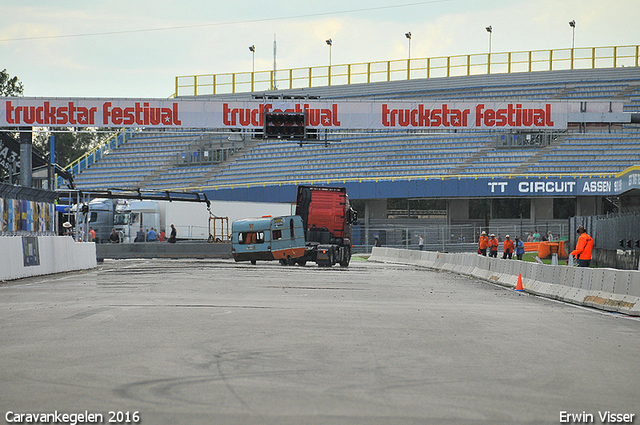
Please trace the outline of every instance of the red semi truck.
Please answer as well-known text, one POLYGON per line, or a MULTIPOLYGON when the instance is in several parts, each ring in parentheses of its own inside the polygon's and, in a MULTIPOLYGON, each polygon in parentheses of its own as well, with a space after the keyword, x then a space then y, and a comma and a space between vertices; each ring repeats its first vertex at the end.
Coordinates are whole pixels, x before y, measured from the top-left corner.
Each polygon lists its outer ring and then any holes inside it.
POLYGON ((302 218, 306 244, 305 255, 295 261, 302 266, 308 261, 314 261, 320 266, 326 266, 330 267, 337 263, 344 267, 350 263, 352 242, 351 224, 357 224, 357 212, 351 208, 345 188, 314 186, 299 186, 297 190, 296 209, 296 214, 302 218))
POLYGON ((250 261, 253 265, 258 260, 269 260, 278 259, 283 266, 296 264, 304 266, 309 260, 315 262, 320 266, 330 267, 337 263, 344 267, 349 266, 352 245, 351 232, 351 225, 357 222, 357 213, 351 208, 345 188, 310 186, 299 186, 297 192, 295 216, 279 217, 275 218, 268 216, 257 219, 248 219, 235 221, 232 226, 232 250, 235 261, 250 261), (247 237, 255 233, 261 236, 254 239, 247 237), (302 226, 294 224, 302 222, 302 226), (303 238, 300 231, 305 234, 303 238))

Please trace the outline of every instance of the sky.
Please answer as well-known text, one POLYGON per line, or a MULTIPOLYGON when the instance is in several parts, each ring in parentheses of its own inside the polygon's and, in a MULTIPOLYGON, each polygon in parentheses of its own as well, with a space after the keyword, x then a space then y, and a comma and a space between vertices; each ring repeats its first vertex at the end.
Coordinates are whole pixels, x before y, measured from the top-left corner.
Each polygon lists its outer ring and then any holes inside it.
POLYGON ((51 97, 166 98, 174 93, 176 75, 215 74, 252 71, 252 55, 248 46, 255 45, 255 71, 273 70, 273 39, 277 38, 277 69, 324 66, 329 62, 328 38, 332 38, 331 61, 333 65, 407 58, 409 46, 405 33, 411 31, 411 58, 421 58, 464 54, 487 53, 489 46, 489 35, 485 27, 492 25, 491 52, 571 48, 572 30, 568 22, 575 19, 575 47, 640 45, 640 31, 637 22, 640 12, 640 0, 360 0, 340 1, 274 0, 270 1, 168 0, 141 1, 129 0, 91 1, 83 0, 0 0, 0 67, 23 82, 25 96, 51 97))

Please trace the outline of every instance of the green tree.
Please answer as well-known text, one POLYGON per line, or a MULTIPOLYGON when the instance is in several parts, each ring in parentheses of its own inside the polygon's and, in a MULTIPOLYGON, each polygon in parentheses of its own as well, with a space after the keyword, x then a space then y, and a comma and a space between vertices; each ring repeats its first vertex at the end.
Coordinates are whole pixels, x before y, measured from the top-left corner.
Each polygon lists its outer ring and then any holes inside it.
MULTIPOLYGON (((21 96, 23 93, 23 86, 17 77, 10 77, 5 68, 0 73, 0 96, 21 96)), ((8 179, 8 173, 4 169, 0 169, 0 181, 4 181, 8 179)), ((13 133, 8 129, 3 130, 9 130, 5 132, 12 137, 17 137, 17 133, 13 133)), ((1 131, 4 129, 0 129, 1 131)))
POLYGON ((6 68, 0 72, 0 96, 21 96, 23 93, 23 86, 16 76, 12 78, 8 75, 6 68))
POLYGON ((60 128, 64 131, 57 131, 53 133, 47 132, 41 132, 35 137, 34 146, 44 152, 50 152, 50 140, 52 133, 55 138, 55 162, 63 167, 65 167, 86 153, 97 145, 101 140, 103 136, 96 128, 60 128))

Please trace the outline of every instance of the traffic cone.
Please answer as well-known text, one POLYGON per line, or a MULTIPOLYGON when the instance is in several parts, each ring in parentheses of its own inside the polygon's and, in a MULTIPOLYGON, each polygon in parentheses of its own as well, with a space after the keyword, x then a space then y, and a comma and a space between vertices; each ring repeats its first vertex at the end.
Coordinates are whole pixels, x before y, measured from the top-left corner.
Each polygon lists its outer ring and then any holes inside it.
POLYGON ((519 273, 519 274, 516 286, 515 291, 523 291, 523 286, 521 273, 519 273))

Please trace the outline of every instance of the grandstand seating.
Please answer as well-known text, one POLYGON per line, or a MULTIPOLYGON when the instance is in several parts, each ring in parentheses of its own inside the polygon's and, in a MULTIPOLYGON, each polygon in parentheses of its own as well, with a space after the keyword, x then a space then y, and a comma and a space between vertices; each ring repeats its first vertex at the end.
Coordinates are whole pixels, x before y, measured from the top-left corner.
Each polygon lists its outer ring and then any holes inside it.
POLYGON ((122 146, 112 151, 94 164, 78 175, 75 179, 76 184, 79 188, 99 190, 114 188, 130 189, 140 187, 143 181, 169 165, 175 165, 176 155, 181 153, 184 149, 200 137, 200 132, 191 132, 183 134, 148 132, 141 132, 132 137, 122 146))
MULTIPOLYGON (((281 141, 261 141, 228 164, 204 166, 180 166, 176 164, 176 155, 186 151, 202 134, 196 131, 184 134, 142 132, 108 154, 77 176, 76 183, 82 189, 131 188, 170 189, 269 182, 325 179, 402 178, 450 175, 471 176, 475 174, 505 175, 515 172, 529 174, 568 173, 586 174, 619 172, 630 166, 640 164, 640 128, 628 126, 618 133, 567 133, 545 149, 532 147, 508 149, 496 146, 491 132, 429 133, 409 133, 402 135, 386 132, 329 134, 326 147, 323 143, 300 146, 296 143, 281 141)), ((440 78, 287 90, 268 93, 273 95, 319 96, 323 99, 470 100, 486 99, 491 100, 609 100, 624 101, 624 112, 640 112, 640 68, 618 68, 616 69, 560 71, 440 78)), ((250 98, 251 93, 211 96, 217 99, 238 100, 250 98)))

